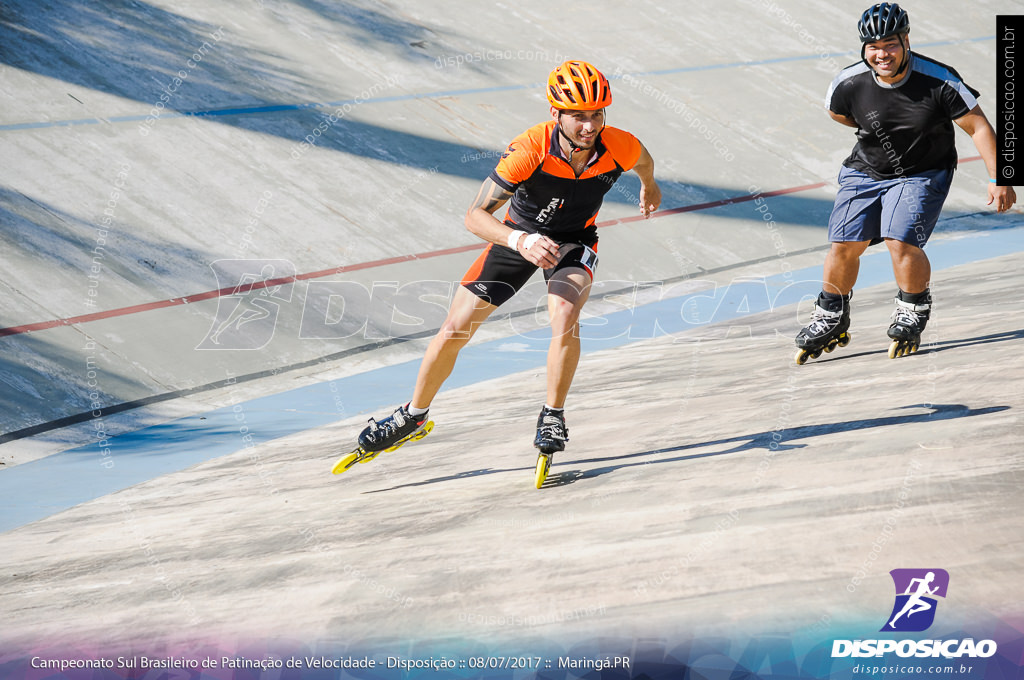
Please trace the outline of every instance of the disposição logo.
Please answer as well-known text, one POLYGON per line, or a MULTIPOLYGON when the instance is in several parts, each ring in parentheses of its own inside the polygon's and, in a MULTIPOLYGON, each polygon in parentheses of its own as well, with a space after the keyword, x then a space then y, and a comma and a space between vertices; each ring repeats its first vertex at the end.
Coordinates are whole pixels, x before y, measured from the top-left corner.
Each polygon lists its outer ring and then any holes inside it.
MULTIPOLYGON (((880 632, 922 632, 931 627, 935 619, 939 598, 946 598, 950 579, 947 571, 936 568, 921 569, 895 569, 890 572, 896 591, 893 608, 880 632)), ((998 648, 993 640, 976 641, 971 638, 959 639, 866 639, 833 641, 832 657, 879 657, 892 652, 901 657, 940 658, 985 658, 993 656, 998 648)))
POLYGON ((886 624, 879 630, 883 632, 919 632, 927 630, 934 622, 938 602, 936 597, 946 598, 949 582, 949 573, 943 569, 931 568, 929 569, 895 569, 890 571, 896 590, 895 603, 886 624))

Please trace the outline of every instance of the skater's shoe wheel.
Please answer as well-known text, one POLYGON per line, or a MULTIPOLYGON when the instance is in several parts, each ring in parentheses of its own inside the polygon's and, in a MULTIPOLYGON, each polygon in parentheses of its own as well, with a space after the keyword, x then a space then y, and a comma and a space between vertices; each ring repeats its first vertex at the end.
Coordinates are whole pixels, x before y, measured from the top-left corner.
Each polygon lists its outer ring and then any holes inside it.
POLYGON ((541 453, 538 457, 535 470, 535 485, 537 489, 541 489, 549 473, 552 455, 541 453))
POLYGON ((795 356, 795 360, 798 365, 803 365, 810 359, 816 359, 820 357, 822 353, 829 353, 833 351, 838 347, 845 347, 850 343, 851 337, 846 331, 831 339, 823 346, 817 349, 799 349, 795 356))
POLYGON ((812 350, 799 349, 795 358, 797 365, 803 365, 809 359, 816 359, 820 357, 824 348, 820 349, 812 350))
POLYGON ((359 448, 339 459, 332 468, 332 474, 340 474, 346 471, 362 460, 364 453, 361 448, 359 448))
POLYGON ((890 359, 902 357, 917 352, 919 348, 919 343, 909 340, 895 340, 891 343, 888 354, 890 359))
POLYGON ((829 353, 833 351, 838 347, 844 347, 850 343, 850 336, 844 332, 829 341, 827 345, 823 349, 825 353, 829 353))

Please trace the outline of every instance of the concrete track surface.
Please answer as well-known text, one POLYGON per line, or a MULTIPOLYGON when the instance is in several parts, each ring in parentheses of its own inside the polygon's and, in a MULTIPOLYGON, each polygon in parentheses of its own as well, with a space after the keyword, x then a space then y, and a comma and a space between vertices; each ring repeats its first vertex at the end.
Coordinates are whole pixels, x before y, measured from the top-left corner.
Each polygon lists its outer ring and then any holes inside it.
MULTIPOLYGON (((797 367, 792 343, 818 287, 835 175, 854 140, 820 109, 831 76, 855 59, 857 3, 734 0, 682 11, 653 2, 552 5, 533 1, 458 9, 451 3, 220 2, 8 2, 0 12, 0 292, 0 613, 0 677, 60 677, 31 667, 30 658, 296 653, 494 654, 661 659, 646 675, 688 666, 692 677, 727 677, 739 667, 764 676, 853 677, 850 658, 807 670, 811 646, 876 636, 893 606, 892 568, 942 568, 951 580, 928 636, 997 638, 1001 661, 1017 673, 1024 620, 1021 598, 1024 365, 1021 361, 1024 224, 1019 211, 994 216, 985 204, 986 172, 968 138, 957 132, 962 163, 932 244, 936 309, 919 354, 890 361, 885 334, 895 289, 885 252, 870 250, 854 299, 852 345, 797 367), (611 123, 637 133, 654 154, 665 199, 660 216, 636 221, 637 179, 624 177, 602 210, 599 282, 587 311, 585 351, 566 411, 571 438, 542 490, 533 488, 533 426, 543 396, 546 335, 536 282, 481 332, 430 411, 437 427, 429 437, 336 477, 329 470, 366 421, 408 398, 418 360, 458 278, 480 249, 461 216, 509 138, 547 115, 540 82, 563 57, 590 59, 614 77, 611 123), (797 660, 741 656, 765 638, 795 641, 797 660), (249 302, 267 318, 242 333, 231 314, 249 302), (283 277, 247 298, 237 286, 283 277)), ((995 15, 1024 13, 1024 2, 939 2, 908 7, 916 50, 953 65, 993 106, 995 15)), ((497 671, 493 677, 566 676, 557 666, 497 671)), ((604 677, 640 676, 636 666, 605 671, 604 677)), ((970 677, 998 677, 990 661, 970 677)))

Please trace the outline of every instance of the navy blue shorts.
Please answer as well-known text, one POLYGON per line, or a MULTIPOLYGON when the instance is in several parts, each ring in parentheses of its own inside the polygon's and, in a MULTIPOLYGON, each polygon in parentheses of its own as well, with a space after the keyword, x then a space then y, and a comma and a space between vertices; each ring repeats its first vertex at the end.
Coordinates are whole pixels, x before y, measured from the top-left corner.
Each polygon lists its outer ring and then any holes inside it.
POLYGON ((828 226, 829 242, 848 242, 869 241, 873 244, 888 238, 923 247, 930 237, 949 191, 954 171, 947 169, 930 171, 911 176, 887 180, 875 180, 865 173, 843 166, 839 175, 839 188, 828 226))

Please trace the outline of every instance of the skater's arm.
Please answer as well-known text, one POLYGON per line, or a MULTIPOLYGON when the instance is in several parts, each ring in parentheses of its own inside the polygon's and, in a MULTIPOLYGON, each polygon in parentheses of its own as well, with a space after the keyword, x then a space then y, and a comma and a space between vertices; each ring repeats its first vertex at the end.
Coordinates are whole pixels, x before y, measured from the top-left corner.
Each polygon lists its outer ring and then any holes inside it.
POLYGON ((558 245, 547 237, 541 236, 533 241, 529 248, 525 248, 527 237, 521 231, 515 244, 509 244, 509 237, 517 231, 497 219, 493 213, 510 199, 512 194, 488 178, 483 182, 475 200, 467 212, 465 219, 465 227, 472 233, 489 242, 515 248, 523 257, 532 263, 546 269, 553 267, 557 264, 558 245))
POLYGON ((856 128, 860 127, 852 117, 839 114, 831 110, 828 111, 831 118, 837 122, 849 127, 856 128))
MULTIPOLYGON (((974 107, 969 113, 953 121, 971 137, 985 164, 990 178, 997 178, 997 144, 994 130, 979 105, 974 107)), ((1002 187, 992 182, 988 182, 988 189, 989 199, 988 206, 994 203, 998 213, 1009 209, 1017 201, 1014 189, 1008 186, 1002 187)))
POLYGON ((661 193, 660 188, 654 178, 654 159, 641 142, 641 154, 633 169, 641 180, 641 187, 639 200, 640 204, 640 209, 645 218, 658 209, 661 201, 661 193))

